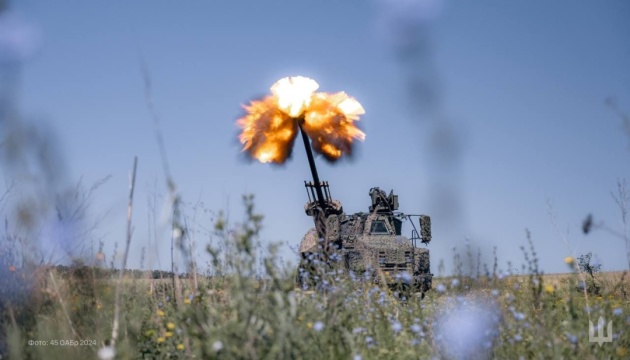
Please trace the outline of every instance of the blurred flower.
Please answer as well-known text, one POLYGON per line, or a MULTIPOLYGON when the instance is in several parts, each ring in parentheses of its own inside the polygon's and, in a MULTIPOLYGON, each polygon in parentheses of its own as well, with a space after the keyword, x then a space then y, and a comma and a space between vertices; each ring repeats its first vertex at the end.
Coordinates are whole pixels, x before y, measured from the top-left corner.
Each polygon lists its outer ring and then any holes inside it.
POLYGON ((362 360, 362 359, 361 355, 357 354, 355 354, 352 359, 355 360, 362 360))
POLYGON ((165 342, 165 338, 163 337, 158 337, 156 340, 157 343, 161 343, 165 342))
POLYGON ((168 328, 166 329, 173 330, 175 328, 175 324, 171 322, 168 322, 166 326, 168 328))
POLYGON ((491 344, 498 334, 498 306, 493 303, 470 298, 466 302, 455 301, 453 306, 448 306, 439 312, 434 326, 437 343, 447 358, 459 359, 480 358, 484 358, 487 354, 487 348, 484 344, 491 344))
POLYGON ((572 257, 565 257, 564 262, 570 266, 572 267, 575 261, 576 260, 572 257))
POLYGON ((160 310, 158 310, 157 313, 158 316, 162 317, 166 316, 165 315, 164 311, 160 310))
POLYGON ((412 275, 409 272, 405 271, 395 275, 396 280, 400 281, 406 284, 410 284, 413 279, 412 275))
POLYGON ((439 293, 443 293, 446 289, 444 285, 443 284, 439 284, 436 288, 436 291, 439 293))
POLYGON ((359 334, 365 331, 365 329, 361 327, 358 327, 353 329, 353 334, 359 334))
POLYGON ((628 349, 625 347, 621 346, 616 348, 616 355, 622 358, 626 357, 628 354, 628 349))
POLYGON ((613 310, 613 314, 617 316, 621 316, 623 313, 623 312, 622 308, 616 308, 613 310))
POLYGON ((524 313, 516 312, 515 311, 514 316, 515 320, 520 321, 525 319, 525 315, 524 313))
POLYGON ((550 284, 546 284, 544 288, 544 291, 549 294, 552 294, 555 290, 554 286, 550 284))
POLYGON ((218 352, 222 350, 223 348, 223 343, 220 341, 218 340, 213 343, 212 347, 215 352, 218 352))
POLYGON ((180 344, 182 343, 178 344, 176 348, 178 349, 176 350, 184 350, 185 347, 184 344, 180 344))
POLYGON ((318 321, 313 324, 313 330, 317 331, 318 332, 322 331, 324 329, 324 325, 323 322, 319 321, 318 321))
POLYGON ((312 329, 313 325, 313 323, 311 322, 307 322, 306 326, 307 326, 308 329, 312 329))
POLYGON ((567 338, 572 344, 576 344, 578 340, 577 336, 574 335, 568 332, 566 334, 567 338))
POLYGON ((35 27, 23 21, 18 14, 11 11, 6 11, 0 14, 0 62, 7 62, 12 63, 26 60, 35 54, 39 48, 41 36, 39 30, 35 27))
POLYGON ((494 296, 498 296, 500 293, 497 289, 493 289, 491 292, 492 295, 494 296))
POLYGON ((155 330, 151 329, 149 331, 148 329, 145 333, 145 336, 150 337, 154 335, 155 335, 155 330))
POLYGON ((519 334, 517 334, 514 336, 514 340, 517 342, 519 342, 523 339, 521 335, 519 334))
POLYGON ((191 300, 189 298, 185 298, 184 300, 184 304, 191 304, 191 300))
POLYGON ((454 287, 458 286, 460 282, 459 279, 452 279, 451 284, 454 287))
POLYGON ((392 324, 392 329, 395 333, 399 333, 403 328, 402 324, 400 322, 396 321, 395 320, 392 324))
POLYGON ((115 350, 113 347, 109 346, 104 346, 98 350, 97 355, 100 360, 109 360, 114 359, 115 355, 115 350))
POLYGON ((413 333, 418 334, 422 331, 422 330, 421 326, 417 324, 412 324, 414 325, 411 325, 410 329, 413 333))
POLYGON ((173 335, 173 333, 169 331, 168 331, 166 332, 165 333, 165 337, 172 337, 173 335))

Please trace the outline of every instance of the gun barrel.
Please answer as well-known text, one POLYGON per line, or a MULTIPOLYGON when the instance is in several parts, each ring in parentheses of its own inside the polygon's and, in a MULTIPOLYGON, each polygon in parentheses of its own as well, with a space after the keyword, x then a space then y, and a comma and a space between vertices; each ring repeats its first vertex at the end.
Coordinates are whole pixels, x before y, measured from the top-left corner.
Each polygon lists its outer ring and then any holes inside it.
POLYGON ((305 148, 311 172, 313 177, 315 190, 316 190, 317 200, 321 208, 325 210, 326 206, 322 190, 322 185, 319 179, 317 171, 311 146, 307 135, 302 128, 303 119, 297 122, 298 123, 305 148))

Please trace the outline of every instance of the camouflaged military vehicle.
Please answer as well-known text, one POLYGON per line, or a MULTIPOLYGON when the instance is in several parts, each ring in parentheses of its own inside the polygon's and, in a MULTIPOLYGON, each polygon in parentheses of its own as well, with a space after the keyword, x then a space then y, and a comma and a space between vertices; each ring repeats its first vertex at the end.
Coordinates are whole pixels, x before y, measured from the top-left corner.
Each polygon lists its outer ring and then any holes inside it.
POLYGON ((305 207, 306 214, 314 218, 315 228, 310 229, 304 237, 299 248, 302 260, 298 275, 298 283, 304 285, 304 277, 308 278, 309 261, 324 255, 326 261, 332 257, 343 265, 347 270, 351 270, 358 275, 368 274, 374 282, 391 286, 402 286, 412 291, 424 293, 430 289, 433 275, 430 271, 429 249, 418 247, 418 243, 427 244, 431 241, 431 228, 430 217, 425 215, 409 215, 398 212, 398 196, 391 191, 389 195, 377 187, 370 189, 369 194, 371 201, 368 212, 361 212, 350 215, 345 214, 340 202, 331 198, 328 182, 318 182, 316 170, 312 167, 315 183, 305 182, 309 200, 305 207), (408 220, 412 226, 411 237, 402 236, 402 223, 408 220), (414 221, 418 222, 420 233, 414 221))

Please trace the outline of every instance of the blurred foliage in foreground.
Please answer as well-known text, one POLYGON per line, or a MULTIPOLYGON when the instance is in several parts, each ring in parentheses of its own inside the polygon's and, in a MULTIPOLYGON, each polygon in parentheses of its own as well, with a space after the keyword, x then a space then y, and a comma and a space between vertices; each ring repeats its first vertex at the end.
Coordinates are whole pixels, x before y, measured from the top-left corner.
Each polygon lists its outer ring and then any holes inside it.
POLYGON ((36 268, 25 273, 23 269, 7 268, 1 281, 14 287, 30 279, 22 298, 2 297, 2 352, 11 359, 30 358, 63 359, 86 358, 147 358, 336 359, 499 358, 577 358, 582 359, 627 358, 630 347, 630 286, 627 273, 594 273, 592 278, 600 288, 599 296, 579 291, 584 281, 573 258, 565 259, 571 273, 563 275, 543 275, 538 271, 535 251, 525 252, 525 274, 517 275, 498 273, 466 274, 459 265, 458 276, 435 278, 434 289, 422 300, 413 294, 399 293, 375 286, 364 274, 346 273, 341 267, 322 265, 317 271, 318 285, 309 289, 295 289, 295 269, 284 269, 278 263, 274 246, 263 258, 255 245, 263 217, 254 212, 253 197, 245 197, 246 219, 243 224, 229 226, 221 215, 215 222, 213 231, 219 247, 207 246, 212 258, 207 274, 195 277, 127 271, 121 285, 122 293, 120 335, 115 349, 108 346, 111 334, 117 276, 113 270, 85 266, 36 268), (612 323, 612 341, 600 345, 589 341, 589 320, 596 324, 600 316, 612 323))

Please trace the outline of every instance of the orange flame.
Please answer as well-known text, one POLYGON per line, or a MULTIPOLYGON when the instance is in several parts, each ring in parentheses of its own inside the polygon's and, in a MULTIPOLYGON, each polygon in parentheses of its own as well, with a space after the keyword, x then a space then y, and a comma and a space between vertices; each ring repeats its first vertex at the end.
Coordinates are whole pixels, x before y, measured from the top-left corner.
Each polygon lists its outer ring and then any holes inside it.
POLYGON ((302 128, 312 141, 313 150, 332 162, 352 153, 352 144, 355 139, 365 140, 365 134, 354 124, 365 111, 358 101, 343 92, 331 94, 321 92, 315 93, 319 86, 314 80, 300 76, 281 79, 271 87, 272 95, 259 100, 254 100, 244 107, 246 114, 236 122, 242 130, 239 138, 244 150, 252 157, 264 163, 270 162, 282 164, 290 157, 294 141, 298 131, 298 121, 303 121, 302 128))

